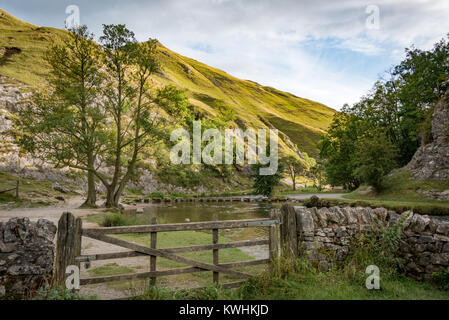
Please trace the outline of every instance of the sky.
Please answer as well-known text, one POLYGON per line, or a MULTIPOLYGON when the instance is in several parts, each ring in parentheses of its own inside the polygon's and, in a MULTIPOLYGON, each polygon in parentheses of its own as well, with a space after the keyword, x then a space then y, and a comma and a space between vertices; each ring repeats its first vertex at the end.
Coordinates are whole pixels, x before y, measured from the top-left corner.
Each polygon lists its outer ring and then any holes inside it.
POLYGON ((433 44, 449 33, 449 0, 125 0, 38 0, 0 0, 0 8, 26 21, 37 25, 64 28, 65 20, 74 16, 73 11, 66 13, 67 6, 74 5, 78 7, 80 23, 86 24, 97 37, 101 35, 102 24, 126 24, 128 28, 134 31, 139 42, 154 37, 171 50, 225 71, 233 76, 253 81, 323 103, 338 110, 346 103, 351 104, 357 102, 385 72, 404 58, 404 49, 413 45, 422 49, 430 49, 433 44))

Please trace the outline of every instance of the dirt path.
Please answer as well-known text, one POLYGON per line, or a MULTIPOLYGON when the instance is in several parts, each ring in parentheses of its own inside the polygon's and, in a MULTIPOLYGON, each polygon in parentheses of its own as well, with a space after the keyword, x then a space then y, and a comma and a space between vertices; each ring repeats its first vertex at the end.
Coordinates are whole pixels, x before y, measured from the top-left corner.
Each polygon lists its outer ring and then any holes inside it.
POLYGON ((49 220, 57 224, 58 221, 63 212, 69 211, 75 215, 80 217, 84 217, 91 214, 101 212, 103 209, 81 209, 79 208, 85 200, 81 197, 72 197, 63 202, 58 203, 47 207, 27 208, 23 208, 5 209, 0 210, 0 221, 6 221, 14 217, 28 217, 30 220, 35 221, 42 218, 49 220))

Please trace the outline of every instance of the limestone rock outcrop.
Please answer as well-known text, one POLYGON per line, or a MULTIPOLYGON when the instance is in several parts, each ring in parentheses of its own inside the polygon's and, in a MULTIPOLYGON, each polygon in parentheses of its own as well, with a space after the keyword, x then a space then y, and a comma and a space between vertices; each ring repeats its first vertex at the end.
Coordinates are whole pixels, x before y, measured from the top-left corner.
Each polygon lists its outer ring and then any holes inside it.
POLYGON ((440 180, 445 179, 449 179, 449 93, 446 93, 445 97, 439 101, 435 108, 432 123, 432 130, 433 142, 430 143, 419 148, 411 161, 405 168, 406 169, 412 172, 413 177, 418 180, 431 179, 436 179, 440 180))

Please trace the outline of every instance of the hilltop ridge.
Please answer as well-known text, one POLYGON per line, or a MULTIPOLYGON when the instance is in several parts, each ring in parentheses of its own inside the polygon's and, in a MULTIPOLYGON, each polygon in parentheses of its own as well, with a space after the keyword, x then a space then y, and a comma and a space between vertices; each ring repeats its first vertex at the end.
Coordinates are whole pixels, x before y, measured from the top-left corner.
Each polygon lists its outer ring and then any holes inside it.
MULTIPOLYGON (((215 116, 217 111, 214 107, 214 102, 220 100, 232 107, 236 115, 236 123, 242 127, 275 127, 281 132, 281 153, 291 153, 296 151, 295 145, 302 151, 316 157, 317 151, 316 144, 320 136, 330 123, 333 115, 336 111, 322 104, 248 80, 241 80, 225 72, 174 52, 159 43, 158 48, 161 65, 161 72, 152 77, 156 87, 169 84, 185 89, 191 104, 208 116, 215 116)), ((47 70, 43 57, 46 50, 50 44, 56 41, 63 41, 67 35, 67 31, 49 27, 40 27, 21 20, 0 9, 0 75, 15 80, 32 87, 44 83, 47 70)))

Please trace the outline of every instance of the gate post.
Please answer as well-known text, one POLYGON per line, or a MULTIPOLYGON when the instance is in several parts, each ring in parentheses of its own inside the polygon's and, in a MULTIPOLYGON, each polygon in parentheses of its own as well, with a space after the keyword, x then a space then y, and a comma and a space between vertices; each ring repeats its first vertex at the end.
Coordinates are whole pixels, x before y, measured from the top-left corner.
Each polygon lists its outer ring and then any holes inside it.
MULTIPOLYGON (((150 235, 150 248, 155 249, 157 248, 157 232, 151 232, 150 235)), ((150 257, 150 272, 155 272, 157 268, 157 257, 152 255, 150 257)), ((150 277, 150 286, 155 286, 157 278, 155 276, 151 276, 153 277, 150 277)), ((151 224, 156 226, 157 222, 157 217, 152 217, 151 224)))
POLYGON ((65 287, 65 274, 67 266, 74 265, 80 267, 80 263, 74 259, 81 254, 82 221, 81 218, 76 218, 71 212, 64 212, 59 220, 58 224, 56 248, 55 262, 53 278, 53 285, 56 285, 65 287))
MULTIPOLYGON (((214 265, 218 265, 219 263, 219 249, 213 249, 213 263, 214 265)), ((218 244, 219 242, 219 230, 217 229, 212 229, 213 240, 213 244, 218 244)), ((213 283, 218 286, 219 282, 219 272, 215 272, 214 270, 213 275, 213 283)), ((218 221, 218 214, 214 214, 213 219, 213 221, 218 221)))
POLYGON ((294 258, 298 256, 298 244, 297 227, 296 214, 295 210, 292 206, 288 204, 284 204, 281 208, 281 247, 287 256, 294 258))

